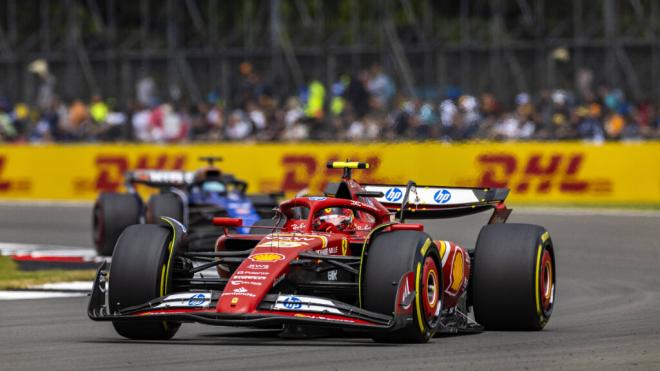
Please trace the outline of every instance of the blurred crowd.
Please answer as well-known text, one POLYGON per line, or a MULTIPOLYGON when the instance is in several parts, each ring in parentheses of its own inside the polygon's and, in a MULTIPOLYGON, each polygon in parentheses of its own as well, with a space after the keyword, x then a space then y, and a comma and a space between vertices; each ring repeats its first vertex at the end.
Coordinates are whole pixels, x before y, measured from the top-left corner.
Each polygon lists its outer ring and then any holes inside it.
POLYGON ((147 75, 137 82, 134 102, 124 109, 119 109, 115 99, 94 95, 88 99, 62 100, 57 96, 53 77, 44 72, 38 99, 31 105, 0 98, 0 142, 93 142, 100 141, 175 142, 200 141, 290 141, 323 140, 358 141, 385 140, 430 140, 453 141, 488 140, 584 140, 593 141, 655 139, 660 138, 660 102, 629 100, 621 89, 605 86, 575 91, 549 89, 534 93, 521 92, 508 100, 501 100, 486 92, 477 95, 465 94, 458 88, 445 89, 440 98, 424 99, 403 94, 380 65, 374 65, 354 75, 342 75, 339 80, 328 86, 317 80, 312 80, 294 95, 286 97, 274 96, 272 88, 249 63, 242 63, 233 91, 223 97, 213 91, 201 102, 191 102, 185 99, 160 99, 157 83, 147 75))

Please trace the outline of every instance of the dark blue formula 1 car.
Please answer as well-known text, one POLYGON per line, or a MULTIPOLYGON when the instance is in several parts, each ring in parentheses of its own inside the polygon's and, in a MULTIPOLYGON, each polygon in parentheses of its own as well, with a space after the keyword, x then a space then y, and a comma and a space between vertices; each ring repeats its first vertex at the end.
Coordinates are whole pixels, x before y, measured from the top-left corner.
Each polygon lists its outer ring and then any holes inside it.
POLYGON ((195 172, 140 169, 125 173, 126 193, 106 192, 101 193, 95 203, 93 213, 93 236, 95 247, 99 255, 111 256, 117 239, 123 230, 130 225, 145 223, 158 223, 161 217, 166 216, 182 221, 189 231, 189 240, 193 249, 200 251, 213 251, 215 241, 220 234, 217 227, 213 227, 211 218, 221 216, 242 218, 244 227, 238 228, 235 232, 246 234, 254 223, 268 223, 282 194, 246 194, 247 183, 229 174, 223 173, 213 164, 221 159, 217 157, 203 157, 199 159, 209 164, 195 172), (146 205, 136 190, 138 183, 160 190, 151 196, 146 205))

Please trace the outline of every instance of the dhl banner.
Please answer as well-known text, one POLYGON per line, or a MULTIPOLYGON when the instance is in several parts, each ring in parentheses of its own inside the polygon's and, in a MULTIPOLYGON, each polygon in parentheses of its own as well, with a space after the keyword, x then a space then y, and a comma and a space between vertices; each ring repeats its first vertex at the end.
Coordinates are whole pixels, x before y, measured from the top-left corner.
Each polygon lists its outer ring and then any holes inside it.
POLYGON ((357 160, 369 162, 371 169, 353 171, 360 182, 398 184, 413 180, 422 185, 509 187, 512 191, 509 201, 513 203, 549 204, 554 203, 585 204, 660 204, 660 142, 589 144, 579 143, 475 143, 467 144, 411 143, 345 144, 331 143, 287 144, 121 145, 80 145, 0 146, 0 200, 93 200, 100 191, 115 191, 123 189, 123 173, 129 169, 144 168, 193 170, 203 165, 197 157, 212 155, 222 156, 221 169, 247 181, 252 192, 284 191, 291 194, 306 188, 313 192, 321 192, 326 182, 340 178, 341 170, 325 169, 328 160, 357 160))

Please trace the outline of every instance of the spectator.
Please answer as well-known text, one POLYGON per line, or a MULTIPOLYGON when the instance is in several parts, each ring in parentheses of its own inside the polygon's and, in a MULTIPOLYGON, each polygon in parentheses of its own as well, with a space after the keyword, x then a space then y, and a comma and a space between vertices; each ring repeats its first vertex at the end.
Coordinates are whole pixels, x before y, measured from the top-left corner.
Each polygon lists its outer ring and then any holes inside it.
POLYGON ((248 138, 252 130, 250 123, 245 119, 243 112, 239 110, 234 110, 230 115, 228 120, 228 124, 226 130, 226 137, 231 140, 242 140, 248 138))

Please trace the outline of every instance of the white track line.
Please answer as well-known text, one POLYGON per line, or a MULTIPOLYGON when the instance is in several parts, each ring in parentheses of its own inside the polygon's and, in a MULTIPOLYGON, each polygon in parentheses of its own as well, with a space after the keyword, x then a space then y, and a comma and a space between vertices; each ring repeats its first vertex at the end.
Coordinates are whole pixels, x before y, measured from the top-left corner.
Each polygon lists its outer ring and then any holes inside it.
POLYGON ((33 291, 27 290, 25 291, 0 291, 0 301, 5 300, 14 300, 35 299, 58 298, 73 297, 77 297, 86 296, 86 293, 78 292, 65 292, 43 291, 33 291))
POLYGON ((90 248, 58 245, 35 244, 23 243, 0 242, 0 255, 9 255, 22 254, 36 252, 47 254, 48 253, 53 253, 50 255, 65 256, 96 256, 95 250, 90 248))
POLYGON ((75 281, 71 282, 65 282, 49 283, 41 285, 30 286, 30 290, 34 290, 36 291, 40 290, 47 291, 60 291, 79 292, 84 293, 91 292, 93 287, 93 281, 75 281))

